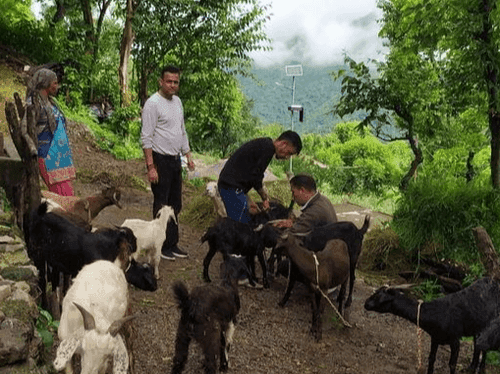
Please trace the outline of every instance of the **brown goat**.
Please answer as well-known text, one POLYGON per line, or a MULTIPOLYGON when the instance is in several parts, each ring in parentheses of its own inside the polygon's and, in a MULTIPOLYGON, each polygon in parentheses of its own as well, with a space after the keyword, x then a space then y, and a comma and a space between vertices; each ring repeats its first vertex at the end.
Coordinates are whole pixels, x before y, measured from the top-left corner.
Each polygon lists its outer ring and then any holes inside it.
POLYGON ((53 209, 50 211, 63 216, 76 225, 90 231, 91 229, 91 221, 106 207, 114 204, 120 208, 122 208, 119 202, 121 195, 120 189, 116 187, 109 187, 102 190, 99 194, 79 199, 72 196, 71 197, 61 196, 45 191, 41 194, 47 199, 49 199, 55 202, 62 207, 53 209))
MULTIPOLYGON (((302 246, 300 239, 293 235, 289 234, 282 237, 277 247, 286 255, 290 258, 292 264, 300 273, 303 279, 314 294, 312 300, 312 321, 311 332, 317 341, 321 340, 322 336, 321 306, 322 294, 326 294, 330 288, 341 285, 341 288, 337 300, 339 304, 339 312, 342 316, 343 304, 349 279, 349 274, 350 262, 347 244, 343 241, 338 239, 329 240, 322 251, 314 253, 302 246)), ((286 294, 283 300, 278 304, 282 307, 288 298, 286 294)))

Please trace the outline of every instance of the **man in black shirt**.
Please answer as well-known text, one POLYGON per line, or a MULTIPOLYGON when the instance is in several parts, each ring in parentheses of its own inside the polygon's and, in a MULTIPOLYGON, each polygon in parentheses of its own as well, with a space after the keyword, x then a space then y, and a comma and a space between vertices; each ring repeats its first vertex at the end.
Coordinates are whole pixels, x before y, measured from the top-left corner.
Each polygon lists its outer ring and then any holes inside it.
POLYGON ((299 154, 302 147, 302 143, 300 137, 296 132, 290 131, 286 131, 273 141, 271 138, 261 138, 255 139, 244 144, 238 149, 234 153, 227 161, 219 176, 218 185, 219 192, 226 208, 227 216, 236 221, 246 223, 250 220, 249 212, 249 208, 253 208, 254 203, 250 200, 247 194, 251 188, 255 189, 263 200, 263 205, 264 209, 269 209, 269 199, 263 185, 264 172, 274 156, 278 159, 288 159, 290 156, 299 154))

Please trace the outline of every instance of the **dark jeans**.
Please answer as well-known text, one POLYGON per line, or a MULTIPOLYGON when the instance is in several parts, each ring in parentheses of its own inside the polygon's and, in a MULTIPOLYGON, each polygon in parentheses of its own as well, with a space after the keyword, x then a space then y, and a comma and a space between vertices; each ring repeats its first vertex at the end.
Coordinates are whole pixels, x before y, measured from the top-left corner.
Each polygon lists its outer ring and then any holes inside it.
MULTIPOLYGON (((163 155, 153 152, 153 160, 158 173, 158 183, 152 183, 151 186, 154 198, 153 207, 153 218, 155 218, 157 213, 163 205, 168 205, 172 207, 175 213, 177 221, 182 207, 182 171, 181 160, 179 156, 175 156, 163 155)), ((176 246, 179 240, 179 229, 177 224, 171 220, 167 225, 166 232, 166 238, 161 251, 170 249, 176 246)))
POLYGON ((227 216, 237 222, 248 223, 250 220, 250 214, 248 205, 247 196, 242 190, 238 189, 229 189, 218 187, 219 193, 224 203, 226 210, 227 216))

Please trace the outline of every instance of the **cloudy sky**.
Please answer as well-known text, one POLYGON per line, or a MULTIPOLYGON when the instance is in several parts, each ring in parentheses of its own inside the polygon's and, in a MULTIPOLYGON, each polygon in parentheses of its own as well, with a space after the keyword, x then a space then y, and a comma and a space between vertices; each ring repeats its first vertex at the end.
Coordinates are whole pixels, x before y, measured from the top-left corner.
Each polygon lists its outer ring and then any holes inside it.
POLYGON ((267 10, 271 18, 266 24, 265 31, 272 40, 273 52, 254 52, 250 55, 258 66, 267 66, 285 63, 292 61, 299 61, 304 64, 327 65, 343 62, 344 52, 357 61, 366 61, 368 58, 382 60, 385 49, 382 45, 382 40, 377 36, 381 25, 376 21, 381 18, 382 13, 376 6, 376 0, 264 0, 260 3, 271 3, 271 9, 267 10))

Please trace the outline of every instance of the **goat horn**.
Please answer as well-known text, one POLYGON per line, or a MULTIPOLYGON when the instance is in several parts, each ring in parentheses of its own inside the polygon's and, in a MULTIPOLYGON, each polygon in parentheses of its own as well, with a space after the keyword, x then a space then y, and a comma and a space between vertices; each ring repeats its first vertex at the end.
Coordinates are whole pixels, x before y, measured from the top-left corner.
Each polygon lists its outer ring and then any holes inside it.
POLYGON ((116 336, 123 325, 125 323, 137 317, 134 315, 130 316, 124 317, 119 320, 113 322, 108 329, 108 333, 113 337, 115 337, 116 336))
POLYGON ((119 201, 118 200, 117 196, 117 192, 114 192, 112 197, 113 199, 114 204, 120 208, 121 210, 122 208, 122 207, 119 201))
POLYGON ((401 284, 403 285, 398 285, 392 286, 389 288, 400 289, 409 289, 414 286, 411 284, 401 284))
POLYGON ((264 224, 261 224, 254 229, 255 232, 259 232, 264 228, 264 224))
POLYGON ((78 308, 81 313, 83 318, 84 326, 85 330, 91 330, 95 329, 95 320, 91 313, 89 312, 84 308, 80 305, 74 302, 72 303, 78 308))

